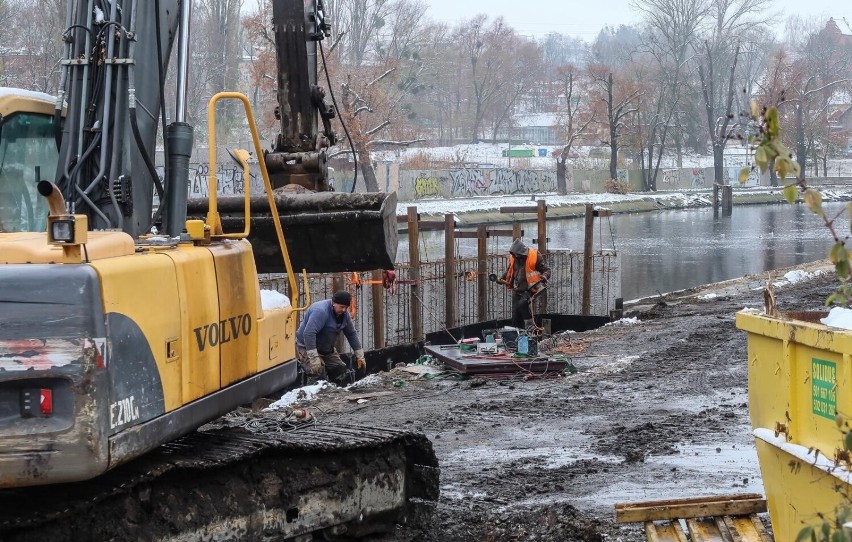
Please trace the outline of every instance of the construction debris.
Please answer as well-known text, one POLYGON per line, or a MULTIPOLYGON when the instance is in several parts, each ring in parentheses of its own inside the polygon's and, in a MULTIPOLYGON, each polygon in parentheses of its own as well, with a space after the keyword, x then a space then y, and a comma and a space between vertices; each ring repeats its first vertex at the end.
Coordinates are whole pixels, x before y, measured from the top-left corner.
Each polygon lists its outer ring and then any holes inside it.
POLYGON ((615 504, 616 522, 621 523, 644 522, 646 538, 650 542, 685 542, 689 540, 696 542, 726 542, 731 540, 746 542, 771 542, 772 538, 767 531, 757 514, 767 512, 766 500, 760 494, 741 494, 737 495, 615 504))

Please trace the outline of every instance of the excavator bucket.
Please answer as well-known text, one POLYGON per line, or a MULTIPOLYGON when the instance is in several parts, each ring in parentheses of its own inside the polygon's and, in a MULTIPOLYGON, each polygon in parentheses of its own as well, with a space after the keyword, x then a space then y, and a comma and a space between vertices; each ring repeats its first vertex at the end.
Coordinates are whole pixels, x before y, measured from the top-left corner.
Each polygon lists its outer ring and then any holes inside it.
MULTIPOLYGON (((291 194, 275 191, 274 196, 293 269, 316 273, 393 269, 398 243, 396 212, 397 197, 395 193, 378 193, 348 194, 333 192, 302 194, 291 194)), ((258 273, 280 273, 285 271, 272 216, 267 198, 263 196, 250 198, 251 225, 249 239, 252 245, 258 273)), ((224 233, 244 231, 245 200, 239 196, 220 196, 217 201, 224 233)), ((205 218, 208 207, 208 199, 191 199, 188 203, 188 217, 205 218)))

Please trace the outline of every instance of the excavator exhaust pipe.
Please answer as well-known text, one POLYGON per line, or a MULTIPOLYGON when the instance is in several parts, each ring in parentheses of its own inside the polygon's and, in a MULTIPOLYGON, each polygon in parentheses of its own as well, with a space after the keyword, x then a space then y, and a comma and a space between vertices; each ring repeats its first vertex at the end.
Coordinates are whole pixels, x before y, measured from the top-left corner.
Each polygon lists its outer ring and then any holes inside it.
POLYGON ((50 181, 42 180, 37 184, 37 189, 40 194, 47 199, 49 210, 49 214, 52 216, 58 216, 67 214, 66 203, 58 187, 50 181))
MULTIPOLYGON (((289 194, 273 191, 293 268, 314 273, 329 273, 351 271, 364 271, 393 268, 398 244, 396 213, 397 197, 395 193, 364 193, 348 194, 333 192, 325 192, 310 194, 289 194)), ((258 273, 283 273, 282 258, 276 235, 274 223, 266 196, 250 198, 251 227, 248 239, 252 245, 258 273)), ((223 232, 244 231, 245 200, 239 196, 221 196, 217 198, 223 232)), ((208 208, 207 199, 189 199, 188 212, 190 217, 203 218, 208 208)))

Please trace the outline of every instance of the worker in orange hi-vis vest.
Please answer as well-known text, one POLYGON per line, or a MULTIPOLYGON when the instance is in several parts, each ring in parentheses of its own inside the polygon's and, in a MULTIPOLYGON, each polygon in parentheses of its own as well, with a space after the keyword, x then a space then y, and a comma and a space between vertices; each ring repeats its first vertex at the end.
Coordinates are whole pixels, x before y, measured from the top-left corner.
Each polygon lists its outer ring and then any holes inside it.
POLYGON ((550 277, 551 271, 538 250, 527 247, 520 239, 515 239, 509 251, 509 264, 505 273, 495 281, 513 290, 513 300, 512 325, 519 328, 525 328, 525 322, 532 320, 530 301, 536 293, 541 291, 550 277))

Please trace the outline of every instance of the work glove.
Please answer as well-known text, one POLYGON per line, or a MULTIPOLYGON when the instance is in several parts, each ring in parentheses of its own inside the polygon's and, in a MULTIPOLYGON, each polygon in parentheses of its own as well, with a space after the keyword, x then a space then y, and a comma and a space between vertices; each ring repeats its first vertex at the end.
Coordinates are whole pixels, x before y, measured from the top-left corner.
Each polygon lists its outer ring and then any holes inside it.
POLYGON ((307 352, 308 358, 308 364, 309 374, 315 376, 319 376, 323 374, 324 368, 324 363, 317 350, 314 349, 307 352))
POLYGON ((365 356, 363 349, 355 350, 356 365, 357 369, 362 371, 366 369, 365 356))

